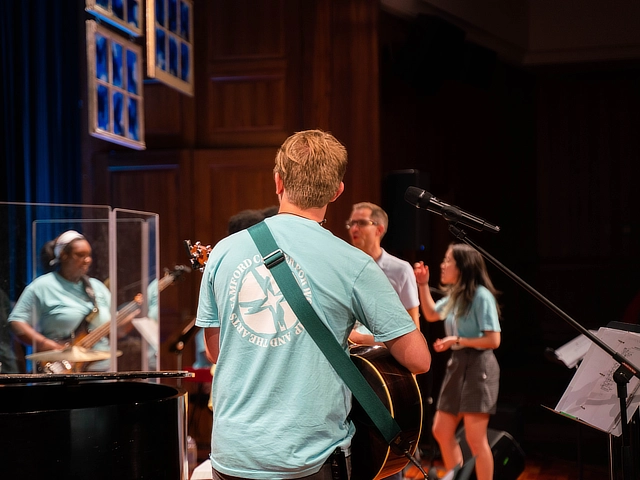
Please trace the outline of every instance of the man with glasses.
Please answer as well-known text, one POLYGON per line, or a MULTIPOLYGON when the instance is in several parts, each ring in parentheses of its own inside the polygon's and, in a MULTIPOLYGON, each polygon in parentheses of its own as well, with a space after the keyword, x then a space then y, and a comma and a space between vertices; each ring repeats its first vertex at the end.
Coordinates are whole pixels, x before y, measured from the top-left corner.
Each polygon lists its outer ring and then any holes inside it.
MULTIPOLYGON (((382 208, 372 203, 362 202, 353 205, 351 216, 346 225, 353 245, 372 257, 385 274, 419 330, 419 302, 417 285, 411 264, 386 252, 381 246, 381 241, 388 229, 388 216, 382 208)), ((375 343, 374 338, 370 331, 360 323, 356 321, 356 325, 348 339, 356 344, 371 345, 375 343)), ((402 470, 384 480, 400 480, 404 479, 402 470)))
MULTIPOLYGON (((382 208, 372 203, 364 202, 353 205, 351 216, 346 225, 353 245, 373 258, 386 275, 419 330, 419 301, 416 281, 411 265, 407 262, 386 252, 381 246, 381 241, 388 229, 388 216, 382 208)), ((358 325, 349 337, 352 342, 360 344, 374 344, 373 336, 364 326, 358 325)))

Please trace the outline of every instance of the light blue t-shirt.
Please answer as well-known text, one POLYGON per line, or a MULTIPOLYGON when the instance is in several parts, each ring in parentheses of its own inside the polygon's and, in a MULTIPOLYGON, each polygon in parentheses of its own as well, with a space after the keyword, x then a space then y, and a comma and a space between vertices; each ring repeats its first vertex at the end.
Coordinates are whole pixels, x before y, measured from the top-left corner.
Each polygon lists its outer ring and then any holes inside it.
POLYGON ((382 248, 382 252, 376 262, 383 271, 387 277, 400 298, 403 305, 408 310, 419 306, 419 299, 417 285, 414 272, 410 264, 406 261, 389 254, 382 248))
MULTIPOLYGON (((402 304, 408 310, 419 306, 419 299, 415 275, 410 264, 404 260, 389 254, 382 248, 382 253, 376 261, 377 264, 382 270, 399 297, 402 304)), ((370 331, 358 322, 355 327, 356 331, 364 335, 371 335, 370 331)))
MULTIPOLYGON (((95 306, 87 294, 83 281, 74 283, 64 279, 58 272, 50 272, 35 279, 26 287, 16 303, 8 319, 10 323, 19 321, 28 323, 46 337, 62 343, 69 340, 82 321, 95 306)), ((110 292, 104 284, 95 278, 91 278, 90 283, 95 293, 98 315, 91 320, 90 330, 110 320, 110 292)), ((99 350, 109 350, 108 339, 104 338, 93 347, 99 350)))
MULTIPOLYGON (((456 321, 456 315, 455 308, 450 311, 444 321, 445 333, 449 336, 458 336, 469 338, 480 337, 484 335, 483 331, 488 331, 501 332, 495 298, 486 287, 480 285, 477 289, 468 313, 460 316, 456 321)), ((439 313, 443 312, 448 302, 450 297, 446 296, 438 300, 435 305, 435 310, 439 313)))
MULTIPOLYGON (((314 474, 337 447, 348 448, 355 429, 347 417, 351 409, 351 393, 288 305, 247 231, 241 231, 219 242, 210 254, 201 285, 196 325, 203 327, 220 327, 220 350, 212 390, 214 411, 211 452, 212 467, 224 474, 240 477, 272 480, 293 478, 314 474)), ((347 352, 347 338, 357 318, 370 328, 378 341, 384 342, 408 333, 416 328, 384 274, 370 257, 337 237, 313 221, 290 215, 276 215, 265 220, 307 299, 347 352)))

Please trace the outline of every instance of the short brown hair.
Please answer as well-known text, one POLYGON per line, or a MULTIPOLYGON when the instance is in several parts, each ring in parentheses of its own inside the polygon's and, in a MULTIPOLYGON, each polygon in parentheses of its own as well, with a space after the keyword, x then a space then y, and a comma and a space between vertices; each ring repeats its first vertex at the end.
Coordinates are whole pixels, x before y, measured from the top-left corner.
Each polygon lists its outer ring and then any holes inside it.
POLYGON ((287 138, 277 152, 274 170, 281 178, 289 199, 296 206, 303 209, 323 207, 329 203, 337 192, 346 171, 347 163, 347 150, 332 134, 319 130, 308 130, 295 133, 287 138))

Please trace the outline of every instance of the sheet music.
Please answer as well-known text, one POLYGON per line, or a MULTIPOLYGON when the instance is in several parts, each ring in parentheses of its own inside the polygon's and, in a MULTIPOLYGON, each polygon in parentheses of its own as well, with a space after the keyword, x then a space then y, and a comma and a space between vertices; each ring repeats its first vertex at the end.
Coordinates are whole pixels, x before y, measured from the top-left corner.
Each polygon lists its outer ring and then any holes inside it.
POLYGON ((136 318, 132 320, 132 323, 145 340, 153 349, 157 351, 159 346, 159 327, 158 323, 154 320, 144 317, 140 318, 136 318))
POLYGON ((211 460, 207 459, 195 468, 189 480, 208 480, 212 479, 211 460))
MULTIPOLYGON (((569 368, 573 368, 584 358, 590 346, 593 342, 587 337, 582 334, 555 350, 555 353, 558 359, 564 363, 569 368)), ((594 330, 589 330, 593 335, 598 333, 594 330)))
MULTIPOLYGON (((598 346, 592 343, 570 384, 556 407, 556 411, 616 436, 621 435, 619 400, 617 394, 617 385, 612 376, 620 364, 612 359, 610 355, 598 346)), ((640 364, 640 335, 635 333, 617 329, 602 327, 597 331, 597 336, 612 349, 635 365, 640 364)), ((640 403, 640 399, 637 394, 640 386, 640 381, 633 376, 627 385, 627 418, 630 419, 640 403)))

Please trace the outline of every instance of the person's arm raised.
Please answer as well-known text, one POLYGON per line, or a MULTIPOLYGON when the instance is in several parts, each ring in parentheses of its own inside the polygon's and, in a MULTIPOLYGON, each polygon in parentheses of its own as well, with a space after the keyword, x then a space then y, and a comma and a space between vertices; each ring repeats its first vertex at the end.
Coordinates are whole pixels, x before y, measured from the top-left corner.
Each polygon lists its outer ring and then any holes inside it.
POLYGON ((420 306, 423 315, 428 322, 433 322, 441 320, 439 313, 435 309, 435 302, 431 294, 428 282, 430 277, 429 268, 421 261, 414 264, 414 274, 415 274, 419 292, 420 306))

